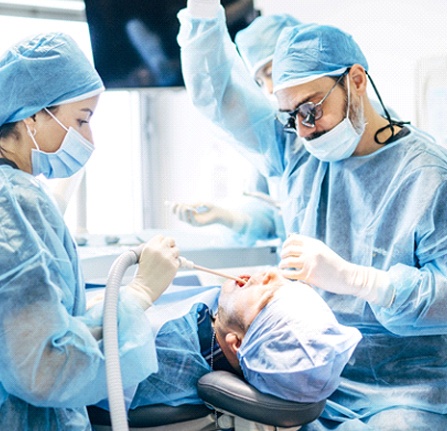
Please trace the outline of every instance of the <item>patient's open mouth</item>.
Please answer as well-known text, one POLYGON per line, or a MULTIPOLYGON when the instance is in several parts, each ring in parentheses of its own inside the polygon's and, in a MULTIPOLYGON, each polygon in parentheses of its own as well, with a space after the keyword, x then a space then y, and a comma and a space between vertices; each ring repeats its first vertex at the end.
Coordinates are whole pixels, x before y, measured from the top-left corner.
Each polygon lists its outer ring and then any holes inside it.
POLYGON ((243 287, 248 280, 249 280, 251 276, 247 275, 242 275, 238 277, 246 282, 243 285, 241 282, 237 281, 236 282, 239 287, 243 287))

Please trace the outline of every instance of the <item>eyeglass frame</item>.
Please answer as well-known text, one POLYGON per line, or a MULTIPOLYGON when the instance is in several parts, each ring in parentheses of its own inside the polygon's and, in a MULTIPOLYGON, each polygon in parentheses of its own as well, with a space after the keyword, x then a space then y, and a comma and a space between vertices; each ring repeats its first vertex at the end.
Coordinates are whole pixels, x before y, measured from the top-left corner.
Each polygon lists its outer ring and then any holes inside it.
POLYGON ((351 68, 347 68, 338 78, 334 84, 331 88, 321 100, 317 103, 309 102, 305 102, 298 105, 293 111, 287 112, 289 116, 287 123, 284 126, 284 131, 296 133, 296 119, 299 114, 302 118, 301 124, 306 127, 311 128, 315 128, 315 121, 321 119, 323 115, 322 105, 324 102, 334 90, 341 81, 349 72, 351 68), (299 113, 300 109, 306 105, 313 105, 313 108, 311 108, 311 112, 305 116, 299 113), (315 112, 318 106, 319 112, 315 112), (311 117, 311 121, 309 121, 309 117, 311 117))

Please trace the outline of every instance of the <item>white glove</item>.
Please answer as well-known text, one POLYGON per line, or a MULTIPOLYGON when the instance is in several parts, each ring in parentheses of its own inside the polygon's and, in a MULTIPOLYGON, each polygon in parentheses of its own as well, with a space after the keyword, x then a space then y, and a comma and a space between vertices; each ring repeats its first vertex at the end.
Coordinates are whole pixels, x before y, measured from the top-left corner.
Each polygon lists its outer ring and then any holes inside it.
POLYGON ((137 298, 144 309, 149 308, 152 304, 164 291, 169 285, 173 279, 179 267, 179 251, 175 244, 174 239, 157 235, 147 242, 144 247, 140 256, 138 269, 135 277, 127 286, 127 290, 137 298))
POLYGON ((220 5, 220 0, 187 0, 187 8, 191 15, 196 18, 215 18, 220 5))
POLYGON ((250 216, 223 208, 210 203, 197 203, 195 204, 176 204, 172 207, 172 211, 177 215, 180 220, 188 223, 194 226, 203 226, 215 223, 221 224, 237 232, 241 232, 246 227, 250 221, 250 216))
POLYGON ((296 280, 301 280, 332 293, 354 295, 376 305, 387 307, 391 306, 394 299, 394 293, 388 273, 384 271, 351 263, 342 258, 321 241, 313 238, 298 234, 291 234, 284 243, 281 254, 280 268, 286 270, 282 272, 285 277, 296 280))

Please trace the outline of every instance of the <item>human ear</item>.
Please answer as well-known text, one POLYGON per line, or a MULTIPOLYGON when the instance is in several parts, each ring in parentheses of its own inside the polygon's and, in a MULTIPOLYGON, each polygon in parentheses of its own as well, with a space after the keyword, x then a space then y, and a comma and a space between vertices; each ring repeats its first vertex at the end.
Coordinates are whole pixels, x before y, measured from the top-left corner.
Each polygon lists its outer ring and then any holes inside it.
POLYGON ((225 337, 225 341, 230 349, 232 353, 236 355, 239 349, 242 342, 242 341, 236 333, 232 332, 228 333, 227 333, 225 337))
POLYGON ((264 285, 266 285, 270 283, 274 277, 274 273, 269 271, 265 273, 262 279, 262 282, 260 282, 264 285))
POLYGON ((28 126, 29 127, 34 127, 36 122, 36 116, 35 114, 22 120, 24 124, 28 126))
POLYGON ((27 119, 22 120, 23 125, 26 132, 33 140, 37 133, 35 120, 31 117, 25 118, 27 119))
POLYGON ((348 75, 348 79, 350 79, 352 83, 351 87, 358 93, 356 94, 362 95, 366 94, 367 78, 366 72, 362 66, 358 64, 356 64, 351 67, 348 75))

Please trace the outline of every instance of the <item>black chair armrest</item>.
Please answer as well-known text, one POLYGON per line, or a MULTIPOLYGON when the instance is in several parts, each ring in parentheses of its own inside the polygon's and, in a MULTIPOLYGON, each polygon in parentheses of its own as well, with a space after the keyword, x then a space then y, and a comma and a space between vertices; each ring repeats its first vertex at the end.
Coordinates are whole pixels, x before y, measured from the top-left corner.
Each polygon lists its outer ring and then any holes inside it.
MULTIPOLYGON (((128 411, 129 427, 140 428, 161 426, 198 419, 207 416, 212 411, 204 405, 182 405, 174 407, 160 404, 143 406, 128 411)), ((88 406, 88 411, 90 422, 95 425, 111 425, 110 415, 108 411, 96 406, 88 406)))
POLYGON ((319 417, 325 407, 326 401, 311 403, 299 403, 287 401, 260 392, 236 375, 225 371, 213 371, 201 377, 198 383, 198 394, 208 404, 216 408, 257 423, 279 427, 289 427, 300 426, 311 422, 319 417))

